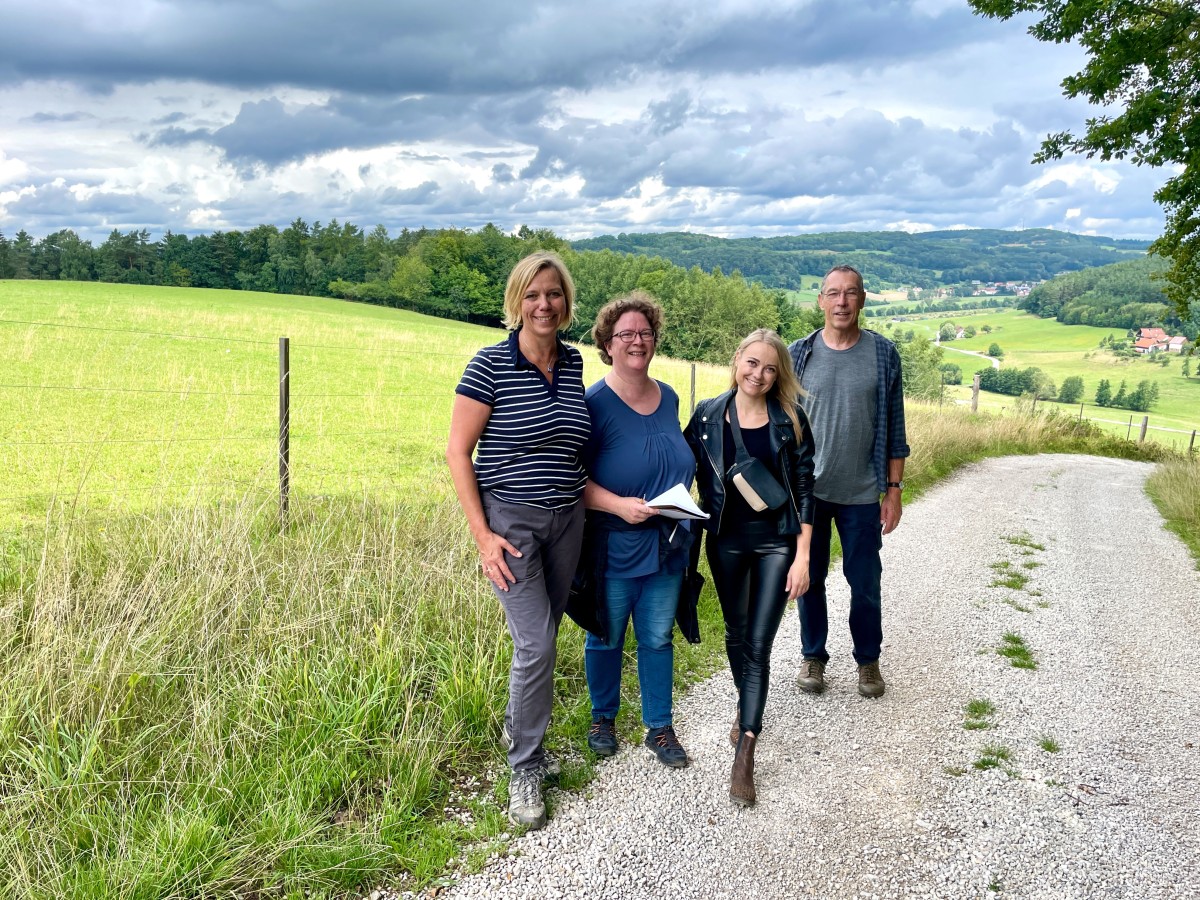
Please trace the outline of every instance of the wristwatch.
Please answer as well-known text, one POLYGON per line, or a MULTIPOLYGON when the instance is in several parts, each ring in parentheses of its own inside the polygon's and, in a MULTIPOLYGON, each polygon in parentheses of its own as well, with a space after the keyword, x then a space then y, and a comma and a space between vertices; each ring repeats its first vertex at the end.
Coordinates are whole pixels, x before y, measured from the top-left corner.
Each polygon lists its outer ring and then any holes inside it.
POLYGON ((902 480, 900 481, 890 481, 886 482, 886 488, 896 488, 902 490, 904 489, 904 481, 902 480))

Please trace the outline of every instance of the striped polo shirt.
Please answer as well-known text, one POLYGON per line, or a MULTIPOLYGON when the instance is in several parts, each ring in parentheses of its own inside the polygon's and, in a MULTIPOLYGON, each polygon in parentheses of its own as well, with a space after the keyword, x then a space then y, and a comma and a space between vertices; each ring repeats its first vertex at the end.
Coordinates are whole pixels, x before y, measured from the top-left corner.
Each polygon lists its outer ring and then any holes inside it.
POLYGON ((590 418, 584 401, 583 362, 580 352, 559 340, 553 378, 549 380, 521 353, 518 342, 519 329, 502 342, 480 350, 467 366, 456 392, 493 408, 476 447, 474 467, 479 487, 503 501, 530 506, 557 509, 572 505, 580 499, 586 480, 580 453, 590 434, 590 418))

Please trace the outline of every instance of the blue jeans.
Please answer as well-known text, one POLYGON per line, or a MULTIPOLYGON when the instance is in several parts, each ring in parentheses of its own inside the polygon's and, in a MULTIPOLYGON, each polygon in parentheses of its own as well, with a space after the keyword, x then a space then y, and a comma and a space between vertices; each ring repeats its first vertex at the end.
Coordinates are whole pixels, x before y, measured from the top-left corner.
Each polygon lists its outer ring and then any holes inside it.
POLYGON ((634 578, 605 578, 605 596, 609 640, 606 644, 589 632, 585 644, 585 668, 594 719, 601 717, 615 719, 620 706, 620 686, 625 633, 631 617, 637 642, 637 660, 643 722, 648 729, 672 725, 673 650, 672 635, 682 577, 682 573, 656 573, 634 578))
POLYGON ((815 498, 815 510, 810 555, 810 587, 798 603, 804 657, 828 661, 829 655, 826 649, 828 626, 826 583, 829 567, 832 526, 836 525, 843 552, 843 572, 851 589, 849 623, 855 660, 861 666, 879 659, 882 643, 881 566, 882 529, 879 503, 844 505, 815 498))

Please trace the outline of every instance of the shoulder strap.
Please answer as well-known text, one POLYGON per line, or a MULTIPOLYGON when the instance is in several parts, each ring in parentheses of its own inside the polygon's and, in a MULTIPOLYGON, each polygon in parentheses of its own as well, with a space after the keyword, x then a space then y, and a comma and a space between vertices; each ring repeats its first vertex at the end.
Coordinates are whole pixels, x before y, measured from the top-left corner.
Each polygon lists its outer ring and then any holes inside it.
POLYGON ((739 463, 748 461, 750 457, 745 447, 742 436, 736 408, 736 393, 730 396, 726 409, 727 408, 732 435, 736 451, 736 458, 739 463))

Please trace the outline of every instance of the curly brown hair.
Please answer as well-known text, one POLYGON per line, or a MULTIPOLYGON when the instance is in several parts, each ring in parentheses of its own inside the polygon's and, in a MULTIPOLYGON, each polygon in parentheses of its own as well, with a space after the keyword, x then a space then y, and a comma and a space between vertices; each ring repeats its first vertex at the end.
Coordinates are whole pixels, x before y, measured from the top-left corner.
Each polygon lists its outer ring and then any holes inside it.
POLYGON ((601 360, 607 365, 612 365, 613 360, 607 349, 613 339, 613 330, 618 320, 627 312, 637 312, 644 315, 655 334, 656 343, 665 325, 663 309, 651 295, 643 291, 636 290, 628 294, 611 300, 598 311, 591 333, 592 338, 597 347, 601 360))

